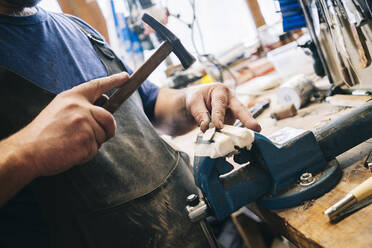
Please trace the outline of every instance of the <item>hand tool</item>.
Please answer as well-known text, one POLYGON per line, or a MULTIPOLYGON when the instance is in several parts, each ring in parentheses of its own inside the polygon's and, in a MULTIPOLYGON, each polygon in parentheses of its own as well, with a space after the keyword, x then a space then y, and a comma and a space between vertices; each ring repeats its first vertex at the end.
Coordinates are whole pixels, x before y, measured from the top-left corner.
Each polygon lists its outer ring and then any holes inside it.
POLYGON ((342 172, 335 157, 366 140, 372 136, 372 102, 368 102, 361 107, 353 110, 313 132, 301 129, 285 128, 267 137, 258 133, 253 133, 254 139, 251 149, 238 149, 238 154, 234 155, 234 161, 241 165, 235 166, 227 161, 225 157, 213 159, 206 156, 194 156, 194 176, 196 184, 201 190, 204 196, 201 200, 209 207, 208 211, 221 220, 248 203, 256 201, 263 207, 277 209, 292 207, 322 195, 332 189, 338 182, 341 177, 342 172), (301 184, 297 183, 301 177, 301 184))
POLYGON ((372 196, 369 197, 361 201, 356 203, 350 207, 342 211, 338 214, 331 217, 330 216, 330 221, 333 225, 334 224, 340 221, 354 213, 363 208, 371 204, 372 204, 372 196))
POLYGON ((254 106, 249 109, 249 111, 251 114, 253 118, 255 118, 259 116, 262 112, 270 106, 270 100, 264 100, 266 101, 259 102, 254 105, 254 106))
POLYGON ((341 0, 343 4, 345 14, 350 24, 353 36, 359 55, 360 68, 366 68, 370 63, 369 54, 367 48, 361 38, 361 32, 360 27, 365 20, 363 15, 359 11, 356 7, 352 0, 341 0))
MULTIPOLYGON (((270 106, 270 100, 264 100, 266 101, 258 102, 252 107, 248 109, 253 118, 257 118, 262 112, 270 106)), ((239 127, 244 127, 244 126, 240 120, 237 120, 234 124, 234 126, 239 127)))
POLYGON ((112 113, 135 91, 139 88, 139 87, 146 79, 160 64, 172 51, 179 59, 185 69, 189 67, 195 62, 195 58, 187 51, 181 43, 179 39, 169 30, 164 26, 148 14, 143 14, 142 20, 157 32, 157 34, 165 40, 149 59, 147 59, 142 66, 137 69, 130 77, 127 82, 114 93, 103 107, 112 113))
POLYGON ((311 55, 313 59, 313 65, 314 71, 319 77, 323 77, 327 74, 326 73, 323 66, 321 62, 320 56, 316 48, 315 43, 314 41, 310 40, 305 43, 306 44, 298 45, 298 46, 302 48, 307 48, 311 51, 311 55))
POLYGON ((324 210, 324 214, 328 216, 331 220, 341 213, 343 211, 347 209, 358 202, 359 202, 371 196, 372 196, 372 177, 371 177, 365 181, 361 184, 359 185, 350 192, 343 198, 325 211, 324 210))
POLYGON ((342 17, 342 12, 340 8, 340 5, 337 5, 334 1, 328 0, 329 5, 328 6, 334 22, 333 22, 336 33, 337 41, 343 57, 345 57, 346 60, 348 64, 348 67, 344 69, 341 62, 342 71, 343 75, 345 72, 343 71, 348 70, 350 78, 350 82, 353 86, 354 85, 358 84, 358 79, 355 72, 356 71, 352 62, 351 57, 347 48, 345 39, 343 34, 343 30, 344 26, 340 18, 341 15, 342 17))
POLYGON ((345 84, 349 86, 355 85, 351 76, 355 75, 352 63, 346 47, 342 33, 341 27, 342 27, 339 17, 332 1, 331 0, 327 0, 326 7, 321 3, 324 10, 323 12, 325 17, 327 21, 328 27, 332 41, 335 46, 336 53, 336 57, 341 71, 341 75, 345 84), (349 66, 347 68, 344 60, 344 56, 349 66), (342 53, 344 55, 341 55, 341 51, 342 53))
MULTIPOLYGON (((303 10, 304 15, 307 25, 307 26, 311 39, 314 43, 314 47, 315 49, 321 64, 327 76, 330 83, 333 84, 335 83, 330 72, 329 66, 328 65, 325 59, 319 40, 317 36, 317 29, 316 25, 318 25, 319 24, 313 22, 313 20, 314 16, 311 16, 310 11, 308 11, 308 6, 311 6, 311 4, 307 4, 306 5, 305 0, 298 0, 303 10)), ((317 69, 317 73, 322 74, 321 71, 320 67, 318 67, 319 71, 317 69)), ((323 12, 319 12, 320 16, 318 17, 323 17, 323 12)), ((314 52, 313 54, 316 56, 314 52)), ((315 66, 319 66, 321 65, 317 65, 315 66)), ((316 59, 318 58, 313 58, 316 59)))

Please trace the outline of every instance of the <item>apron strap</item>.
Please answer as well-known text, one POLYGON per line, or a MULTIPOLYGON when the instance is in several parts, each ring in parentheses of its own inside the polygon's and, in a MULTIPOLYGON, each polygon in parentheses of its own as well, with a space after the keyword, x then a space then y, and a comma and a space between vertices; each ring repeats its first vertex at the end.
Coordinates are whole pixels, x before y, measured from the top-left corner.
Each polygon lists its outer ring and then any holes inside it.
POLYGON ((121 60, 118 57, 106 44, 107 44, 104 39, 94 34, 89 30, 81 23, 71 16, 70 15, 60 14, 60 15, 65 17, 77 26, 87 38, 88 38, 105 68, 108 76, 124 71, 128 72, 128 71, 121 60))

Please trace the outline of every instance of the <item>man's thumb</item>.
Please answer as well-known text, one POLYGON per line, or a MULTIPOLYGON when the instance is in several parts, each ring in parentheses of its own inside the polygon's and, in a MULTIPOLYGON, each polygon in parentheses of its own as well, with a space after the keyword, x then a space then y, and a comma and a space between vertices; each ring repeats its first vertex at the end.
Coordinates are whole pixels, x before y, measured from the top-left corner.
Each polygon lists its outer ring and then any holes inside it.
POLYGON ((123 72, 110 76, 96 79, 82 84, 73 88, 74 91, 83 96, 90 102, 93 103, 103 94, 111 90, 121 86, 127 81, 129 77, 128 73, 124 72, 123 72))

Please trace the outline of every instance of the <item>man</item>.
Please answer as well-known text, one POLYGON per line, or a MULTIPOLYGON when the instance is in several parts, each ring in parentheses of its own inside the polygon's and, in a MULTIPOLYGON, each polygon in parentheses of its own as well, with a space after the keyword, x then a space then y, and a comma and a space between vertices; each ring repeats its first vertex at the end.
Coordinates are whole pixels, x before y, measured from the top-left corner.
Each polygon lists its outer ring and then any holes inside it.
MULTIPOLYGON (((125 83, 127 75, 123 73, 104 78, 127 68, 115 57, 106 46, 96 41, 100 36, 90 27, 78 19, 48 12, 36 7, 38 0, 0 0, 0 66, 19 75, 21 79, 11 83, 25 89, 1 96, 10 102, 20 97, 25 104, 14 106, 2 106, 2 111, 8 107, 14 108, 9 113, 18 113, 19 118, 41 112, 34 120, 25 127, 0 143, 0 204, 8 203, 0 209, 0 247, 22 247, 26 245, 34 247, 176 247, 206 247, 198 227, 189 223, 183 211, 185 196, 196 191, 184 156, 167 145, 153 129, 153 125, 161 132, 177 135, 190 131, 198 124, 204 132, 211 120, 218 128, 239 118, 246 127, 259 131, 260 127, 247 110, 225 86, 218 84, 190 88, 183 90, 159 89, 147 81, 123 104, 113 117, 106 110, 92 104, 103 94, 125 83), (59 94, 48 106, 37 103, 49 100, 52 93, 59 94), (93 40, 86 36, 82 29, 96 36, 93 40), (115 137, 107 141, 115 133, 115 117, 117 124, 115 137), (25 186, 23 190, 11 198, 25 186)), ((12 87, 0 78, 2 86, 1 93, 6 92, 12 87)), ((11 123, 14 119, 8 118, 5 122, 11 123)), ((22 122, 14 121, 20 128, 22 122)), ((1 137, 14 133, 2 133, 1 137)))

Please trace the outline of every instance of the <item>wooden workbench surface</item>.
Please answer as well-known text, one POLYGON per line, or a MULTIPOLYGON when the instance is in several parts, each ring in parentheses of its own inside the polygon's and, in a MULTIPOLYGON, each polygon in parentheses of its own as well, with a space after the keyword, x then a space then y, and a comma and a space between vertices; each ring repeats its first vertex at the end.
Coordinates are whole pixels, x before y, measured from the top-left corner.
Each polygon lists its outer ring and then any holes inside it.
MULTIPOLYGON (((344 173, 342 180, 333 190, 322 197, 294 208, 278 211, 270 211, 261 209, 254 205, 250 206, 260 213, 261 217, 268 221, 271 227, 282 234, 299 247, 360 248, 365 248, 372 247, 372 204, 362 209, 336 224, 330 224, 327 217, 323 215, 323 211, 341 198, 356 186, 372 175, 369 171, 362 166, 362 162, 366 156, 372 149, 372 141, 370 140, 358 146, 338 157, 340 164, 343 169, 344 173)), ((314 103, 300 110, 297 116, 288 119, 277 121, 270 118, 270 109, 266 110, 262 115, 257 118, 263 128, 262 133, 267 136, 284 127, 292 127, 313 130, 343 114, 350 110, 350 108, 336 107, 324 102, 325 103, 314 103)), ((192 153, 192 144, 195 138, 197 131, 195 131, 175 139, 176 144, 189 154, 192 153)), ((276 99, 272 99, 273 107, 276 99)))
MULTIPOLYGON (((262 215, 271 225, 299 247, 361 248, 365 248, 372 247, 372 205, 366 207, 344 219, 336 224, 330 224, 327 217, 323 215, 323 211, 339 200, 355 187, 372 175, 362 164, 366 156, 372 149, 372 141, 370 140, 350 150, 337 158, 344 172, 341 182, 330 192, 315 200, 304 204, 298 207, 280 211, 270 211, 259 209, 262 215)), ((327 103, 312 104, 305 108, 300 110, 297 116, 276 122, 268 117, 270 111, 268 111, 261 116, 259 120, 263 128, 263 133, 268 135, 286 126, 312 130, 323 125, 350 110, 350 108, 347 109, 333 106, 327 103)))

